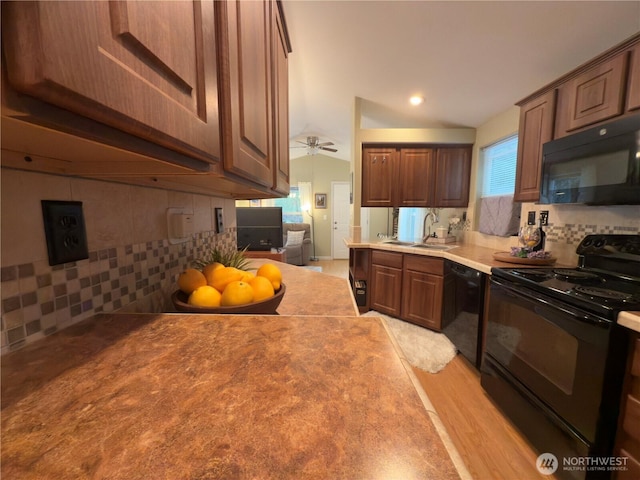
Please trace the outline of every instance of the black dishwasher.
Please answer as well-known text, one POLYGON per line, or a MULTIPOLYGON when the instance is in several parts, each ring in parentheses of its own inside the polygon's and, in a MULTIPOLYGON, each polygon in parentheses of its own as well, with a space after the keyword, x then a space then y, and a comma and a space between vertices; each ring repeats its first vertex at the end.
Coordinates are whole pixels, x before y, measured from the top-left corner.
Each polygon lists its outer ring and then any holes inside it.
POLYGON ((486 276, 481 272, 457 263, 446 260, 449 264, 450 278, 446 279, 444 288, 445 314, 442 331, 451 341, 462 355, 473 365, 479 369, 482 357, 482 318, 484 307, 484 297, 486 276))

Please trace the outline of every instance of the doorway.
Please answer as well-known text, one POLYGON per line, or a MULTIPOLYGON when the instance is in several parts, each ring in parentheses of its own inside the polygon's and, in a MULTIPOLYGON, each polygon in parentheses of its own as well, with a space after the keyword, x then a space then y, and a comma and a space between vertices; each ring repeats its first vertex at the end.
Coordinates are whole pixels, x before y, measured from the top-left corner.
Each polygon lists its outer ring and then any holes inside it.
POLYGON ((332 182, 331 186, 332 194, 332 259, 348 259, 349 251, 344 240, 349 237, 350 213, 350 190, 351 186, 349 182, 332 182))

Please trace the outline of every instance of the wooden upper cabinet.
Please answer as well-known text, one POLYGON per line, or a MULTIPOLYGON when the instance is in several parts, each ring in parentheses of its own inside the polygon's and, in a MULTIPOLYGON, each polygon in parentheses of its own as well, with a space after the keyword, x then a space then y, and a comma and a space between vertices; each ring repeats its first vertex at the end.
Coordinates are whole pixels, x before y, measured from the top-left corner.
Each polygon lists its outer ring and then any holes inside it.
POLYGON ((273 73, 274 113, 275 161, 274 176, 274 190, 285 195, 289 195, 290 187, 289 132, 288 60, 289 46, 284 21, 278 7, 273 6, 272 10, 273 44, 273 73))
POLYGON ((631 50, 630 54, 629 73, 626 110, 629 111, 640 109, 640 43, 631 50))
POLYGON ((395 148, 364 148, 362 155, 362 206, 367 207, 390 207, 395 206, 397 190, 396 185, 398 163, 396 159, 397 152, 395 148))
POLYGON ((434 180, 434 150, 426 148, 414 148, 408 149, 404 148, 400 150, 399 168, 398 199, 397 206, 403 207, 408 206, 412 207, 433 205, 434 191, 432 187, 434 180))
POLYGON ((448 148, 438 148, 435 165, 435 197, 433 205, 439 207, 467 207, 469 199, 469 191, 472 151, 471 147, 461 147, 455 148, 452 147, 448 148))
POLYGON ((624 110, 624 100, 628 53, 624 52, 592 68, 570 81, 567 87, 569 113, 567 127, 567 131, 572 131, 622 114, 624 110))
POLYGON ((386 147, 364 147, 362 154, 362 207, 466 207, 468 203, 471 157, 471 146, 431 148, 427 146, 423 147, 404 147, 392 145, 386 147))
POLYGON ((272 80, 271 71, 272 64, 271 53, 272 38, 271 29, 271 13, 272 3, 268 1, 231 1, 216 3, 221 19, 219 23, 220 37, 220 56, 222 64, 222 108, 226 130, 223 140, 223 164, 226 171, 269 188, 273 187, 274 175, 274 160, 272 80))
POLYGON ((539 199, 540 190, 542 159, 542 150, 543 144, 553 139, 554 118, 556 97, 556 90, 551 91, 520 106, 520 112, 515 190, 514 200, 521 202, 535 201, 539 199))
POLYGON ((8 81, 15 90, 162 146, 207 161, 218 161, 221 155, 216 56, 216 39, 213 2, 120 1, 116 2, 2 2, 2 34, 8 81))

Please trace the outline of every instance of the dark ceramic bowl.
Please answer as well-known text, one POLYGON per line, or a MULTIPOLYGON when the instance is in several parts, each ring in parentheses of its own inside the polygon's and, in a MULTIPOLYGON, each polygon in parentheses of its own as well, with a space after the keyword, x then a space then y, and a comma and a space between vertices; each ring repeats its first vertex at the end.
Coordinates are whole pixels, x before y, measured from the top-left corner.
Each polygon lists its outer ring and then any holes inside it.
POLYGON ((236 306, 206 307, 200 307, 187 304, 188 299, 188 295, 179 290, 174 292, 171 297, 173 303, 176 309, 180 312, 191 313, 214 314, 277 314, 277 309, 283 298, 286 288, 282 283, 280 288, 273 297, 259 302, 236 306))

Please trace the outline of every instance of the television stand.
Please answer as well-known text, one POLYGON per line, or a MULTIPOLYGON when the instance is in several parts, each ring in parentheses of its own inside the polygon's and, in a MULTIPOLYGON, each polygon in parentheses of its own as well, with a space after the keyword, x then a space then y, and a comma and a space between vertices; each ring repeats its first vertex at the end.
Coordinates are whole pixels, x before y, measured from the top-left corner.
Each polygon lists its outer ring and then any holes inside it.
POLYGON ((286 250, 282 248, 282 251, 278 253, 273 253, 269 250, 262 251, 254 250, 248 250, 243 253, 246 258, 264 258, 285 263, 286 263, 286 250))

